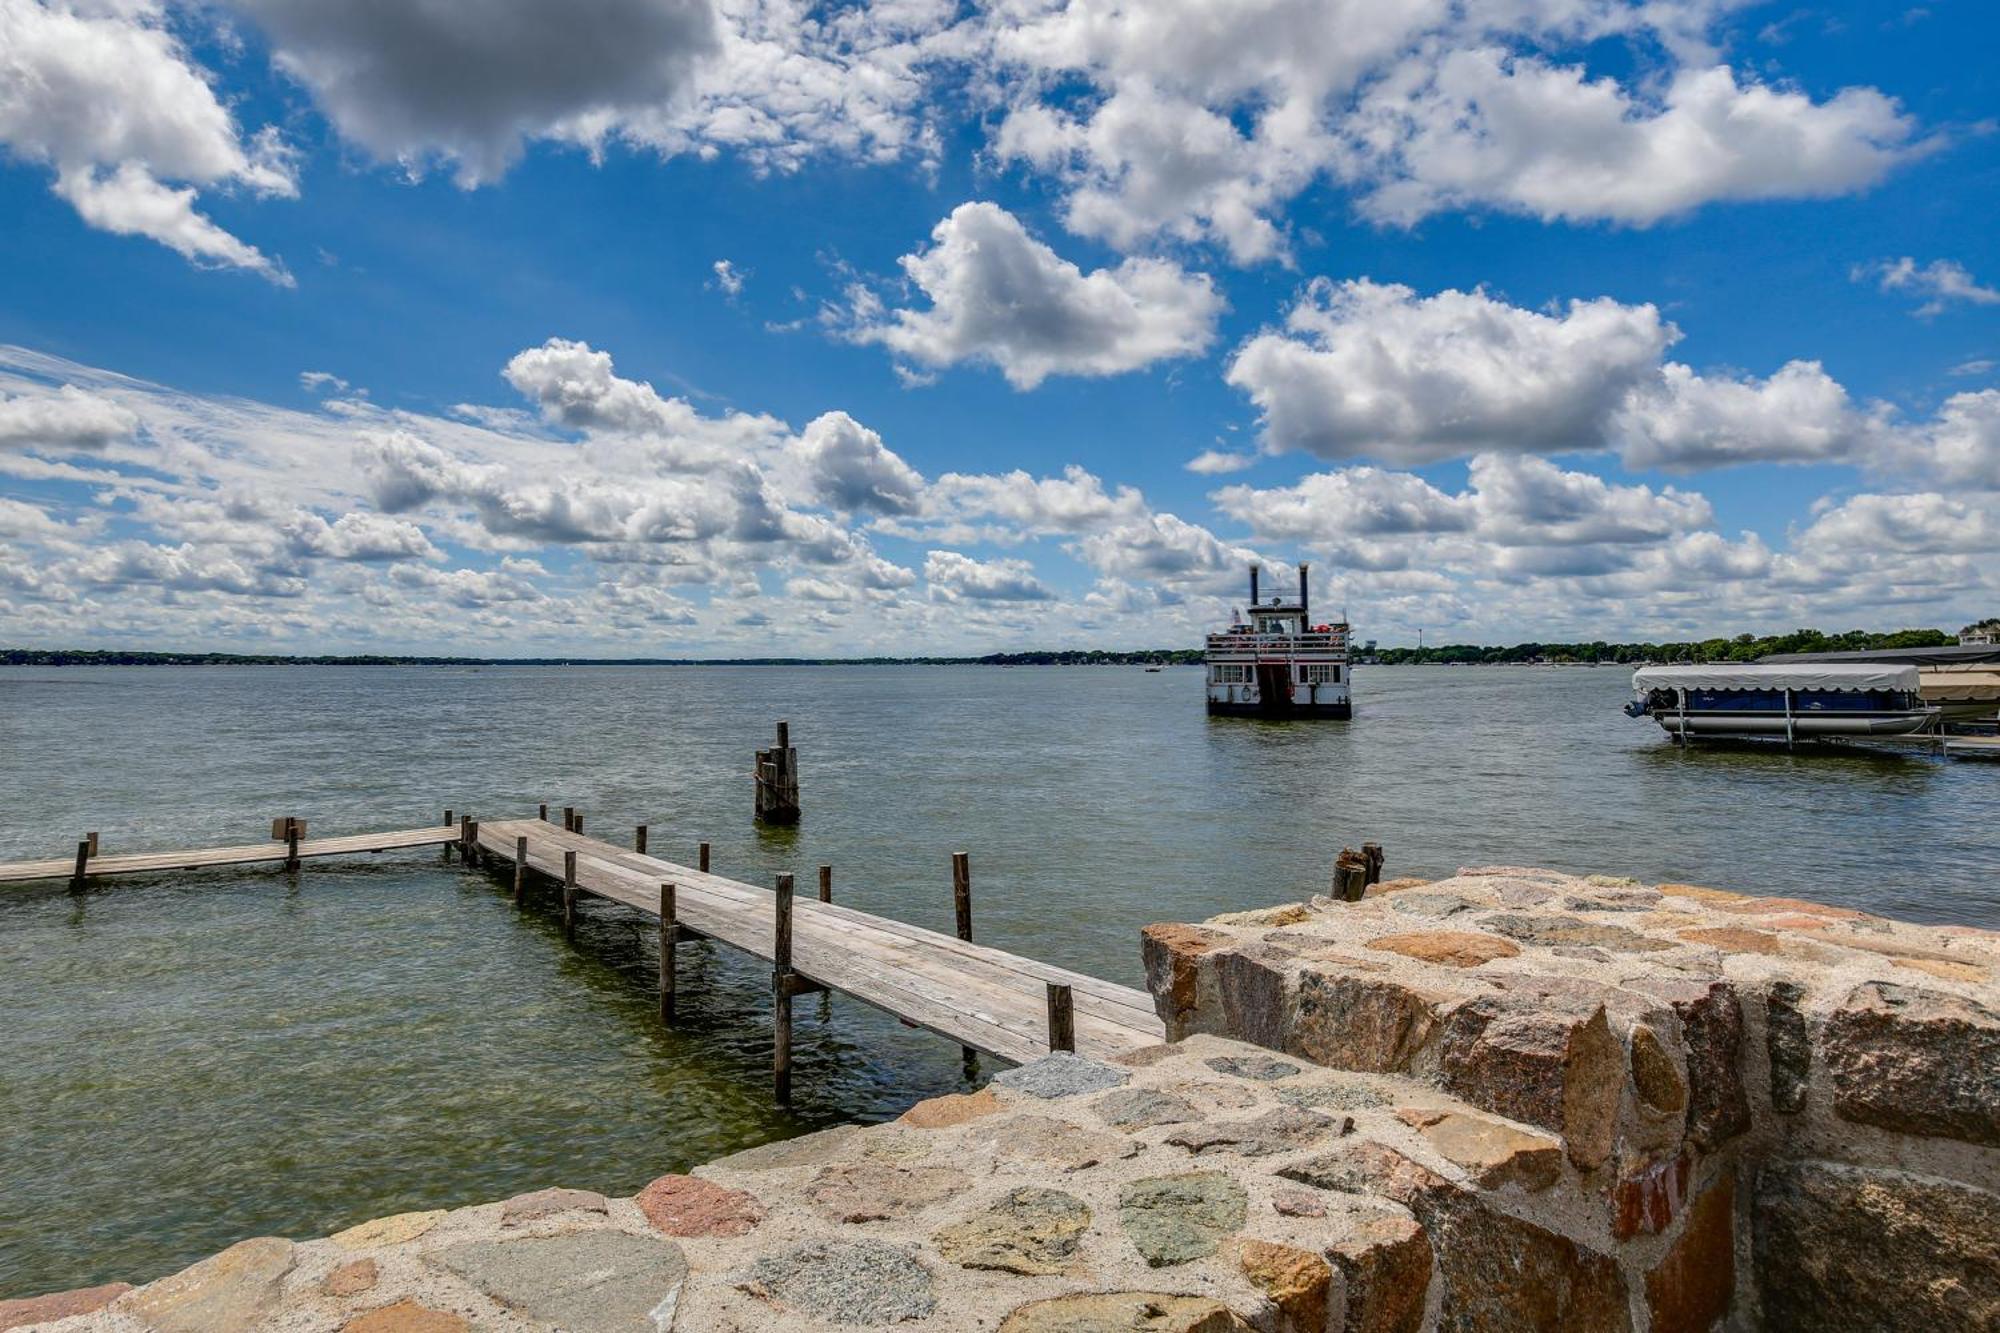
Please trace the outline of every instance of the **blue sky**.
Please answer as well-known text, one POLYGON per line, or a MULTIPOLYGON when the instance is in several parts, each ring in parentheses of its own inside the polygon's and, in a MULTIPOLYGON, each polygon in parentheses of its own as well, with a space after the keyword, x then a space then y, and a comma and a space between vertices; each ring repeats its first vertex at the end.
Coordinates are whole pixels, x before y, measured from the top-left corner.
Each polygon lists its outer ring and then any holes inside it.
POLYGON ((1695 634, 1960 622, 2000 611, 2000 144, 1990 5, 1752 5, 1719 0, 1104 1, 806 6, 767 0, 580 0, 560 12, 523 0, 429 7, 297 0, 0 0, 0 204, 9 239, 0 305, 0 642, 282 651, 826 653, 1189 643, 1240 601, 1243 563, 1312 560, 1320 596, 1384 642, 1695 634))

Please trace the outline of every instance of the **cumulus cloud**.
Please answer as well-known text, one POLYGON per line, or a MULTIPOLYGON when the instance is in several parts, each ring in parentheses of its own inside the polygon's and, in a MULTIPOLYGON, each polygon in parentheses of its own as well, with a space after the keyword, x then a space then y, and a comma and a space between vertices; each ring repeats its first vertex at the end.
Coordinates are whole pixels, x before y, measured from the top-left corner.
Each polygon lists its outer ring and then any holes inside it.
POLYGON ((1288 313, 1283 330, 1260 333, 1238 350, 1228 367, 1227 382, 1246 392, 1262 413, 1265 439, 1274 448, 1303 450, 1328 458, 1372 456, 1410 464, 1496 449, 1555 452, 1602 447, 1607 424, 1632 389, 1658 374, 1661 355, 1677 335, 1651 305, 1626 306, 1610 300, 1573 301, 1561 312, 1542 313, 1509 305, 1482 292, 1447 291, 1423 298, 1407 287, 1357 280, 1336 284, 1320 278, 1288 313))
POLYGON ((809 476, 816 498, 841 511, 903 514, 914 512, 921 502, 925 479, 885 445, 879 435, 843 412, 829 412, 809 423, 798 439, 795 452, 809 476))
POLYGON ((461 185, 494 180, 516 159, 526 138, 558 137, 587 142, 594 137, 593 123, 671 102, 686 89, 696 62, 718 44, 715 18, 706 0, 571 0, 556 6, 533 0, 486 0, 478 5, 410 4, 398 0, 230 0, 268 35, 278 65, 310 90, 321 109, 345 137, 379 157, 420 169, 432 160, 449 161, 461 185))
POLYGON ((1627 305, 1604 297, 1536 311, 1513 305, 1486 292, 1446 290, 1426 297, 1400 285, 1317 279, 1278 327, 1252 336, 1233 356, 1226 377, 1259 408, 1266 448, 1304 451, 1329 459, 1369 458, 1416 465, 1481 453, 1616 452, 1631 467, 1686 472, 1736 464, 1858 462, 1877 466, 1953 448, 1965 430, 1904 422, 1888 404, 1858 401, 1816 361, 1790 360, 1767 378, 1723 372, 1704 374, 1665 356, 1682 335, 1652 304, 1627 305), (1916 438, 1938 433, 1936 445, 1916 438))
POLYGON ((714 285, 720 289, 726 297, 733 298, 742 292, 746 275, 744 271, 739 269, 727 258, 715 260, 711 267, 714 277, 714 285))
POLYGON ((932 248, 902 257, 906 277, 930 300, 927 309, 861 310, 848 335, 856 341, 881 344, 907 363, 935 369, 972 361, 994 365, 1016 389, 1033 389, 1050 375, 1107 376, 1139 369, 1161 360, 1197 354, 1207 349, 1225 302, 1206 275, 1189 273, 1170 261, 1137 258, 1086 273, 1031 236, 1014 215, 990 202, 962 204, 932 230, 932 248))
POLYGON ((955 551, 933 549, 926 557, 924 576, 933 596, 948 601, 958 600, 1018 602, 1051 600, 1054 595, 1036 576, 1033 567, 1027 561, 1008 558, 980 561, 955 551))
POLYGON ((0 396, 0 449, 27 449, 56 454, 97 449, 134 435, 140 423, 136 413, 116 402, 87 392, 67 383, 53 390, 0 396))
POLYGON ((1201 475, 1222 475, 1244 470, 1254 465, 1257 460, 1254 454, 1223 450, 1209 449, 1198 454, 1183 465, 1186 470, 1201 475))
POLYGON ((78 3, 73 0, 0 0, 0 140, 15 156, 54 168, 57 191, 93 228, 154 239, 197 263, 248 270, 285 284, 290 280, 279 262, 222 229, 194 207, 198 190, 237 187, 271 197, 297 193, 287 150, 270 132, 246 136, 169 28, 167 7, 158 0, 126 0, 113 4, 78 3))
POLYGON ((1941 259, 1920 265, 1910 256, 1856 268, 1853 275, 1857 281, 1872 278, 1883 292, 1897 292, 1921 298, 1922 302, 1913 313, 1926 318, 1936 316, 1955 303, 1985 306, 2000 304, 2000 289, 1980 284, 1964 266, 1954 261, 1941 259))
POLYGON ((1914 124, 1889 98, 1869 88, 1847 89, 1823 103, 1791 90, 1742 83, 1725 65, 1679 70, 1652 105, 1609 78, 1590 79, 1582 69, 1484 47, 1408 64, 1365 98, 1350 133, 1357 147, 1356 177, 1369 186, 1364 213, 1405 226, 1442 209, 1483 205, 1554 221, 1604 220, 1645 226, 1714 201, 1833 197, 1871 187, 1913 151, 1914 124))

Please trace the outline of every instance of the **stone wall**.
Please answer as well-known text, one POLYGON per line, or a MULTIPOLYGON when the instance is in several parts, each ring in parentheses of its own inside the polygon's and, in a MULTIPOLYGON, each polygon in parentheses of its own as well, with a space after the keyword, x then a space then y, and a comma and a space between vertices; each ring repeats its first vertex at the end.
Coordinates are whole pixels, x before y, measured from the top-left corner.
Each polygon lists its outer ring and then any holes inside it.
POLYGON ((1314 902, 1145 931, 1147 971, 1173 1041, 1108 1065, 1061 1054, 998 1076, 983 1090, 924 1101, 892 1124, 842 1128, 748 1151, 654 1182, 632 1199, 556 1187, 485 1205, 377 1219, 317 1240, 256 1238, 136 1289, 122 1283, 0 1305, 0 1326, 101 1333, 460 1333, 468 1329, 586 1333, 818 1333, 905 1326, 917 1333, 1665 1333, 1717 1329, 2000 1329, 2000 935, 1919 928, 1801 902, 1494 868, 1432 883, 1392 882, 1359 903, 1314 902))
MULTIPOLYGON (((1148 978, 1171 1037, 1224 1034, 1331 1067, 1413 1081, 1561 1141, 1560 1173, 1546 1191, 1500 1192, 1488 1202, 1573 1244, 1628 1307, 1552 1324, 1535 1317, 1446 1316, 1443 1327, 1736 1328, 1990 1330, 2000 1326, 2000 934, 1968 928, 1916 926, 1802 901, 1497 866, 1464 870, 1444 882, 1387 882, 1357 904, 1324 900, 1145 931, 1148 978)), ((1434 1209, 1426 1224, 1440 1255, 1456 1241, 1454 1217, 1434 1209)))

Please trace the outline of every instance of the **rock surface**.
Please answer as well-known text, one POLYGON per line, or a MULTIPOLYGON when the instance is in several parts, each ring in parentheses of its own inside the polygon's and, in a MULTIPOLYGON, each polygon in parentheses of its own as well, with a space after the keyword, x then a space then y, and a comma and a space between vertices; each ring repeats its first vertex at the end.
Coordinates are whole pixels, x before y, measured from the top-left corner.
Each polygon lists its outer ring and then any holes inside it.
POLYGON ((1204 1297, 1145 1292, 1075 1294, 1034 1302, 1014 1311, 1001 1322, 999 1333, 1251 1333, 1251 1327, 1218 1301, 1204 1297))
POLYGON ((1766 1311, 1800 1328, 1838 1328, 1848 1333, 1921 1330, 1925 1333, 1971 1333, 2000 1327, 2000 1195, 1937 1178, 1816 1162, 1764 1167, 1756 1185, 1753 1246, 1757 1279, 1766 1311))
POLYGON ((1129 1075, 1113 1066, 1065 1052, 1053 1052, 1040 1059, 996 1075, 993 1081, 997 1085, 1037 1097, 1050 1099, 1100 1092, 1123 1084, 1129 1075))
POLYGON ((991 1206, 939 1231, 933 1241, 943 1257, 965 1268, 988 1269, 1026 1275, 1060 1274, 1076 1264, 1080 1238, 1091 1222, 1091 1210, 1080 1199, 1058 1190, 1025 1186, 1011 1190, 991 1206))
POLYGON ((744 1288, 787 1309, 812 1314, 835 1324, 877 1326, 927 1318, 937 1307, 931 1274, 912 1254, 877 1240, 812 1242, 758 1260, 740 1281, 744 1288))
POLYGON ((268 1237, 243 1241, 182 1271, 141 1288, 119 1299, 116 1307, 161 1333, 234 1333, 256 1327, 279 1307, 282 1282, 295 1263, 295 1248, 290 1241, 268 1237))
POLYGON ((115 1282, 27 1298, 0 1300, 0 1330, 8 1330, 94 1312, 134 1288, 129 1283, 115 1282))
POLYGON ((1246 1217, 1247 1197, 1241 1185, 1222 1172, 1208 1171, 1141 1179, 1128 1185, 1119 1194, 1119 1217, 1125 1233, 1150 1267, 1167 1267, 1214 1255, 1223 1241, 1242 1227, 1246 1217))
POLYGON ((1846 1119, 1908 1133, 1948 1137, 1986 1145, 2000 1145, 2000 1013, 1960 996, 1874 981, 1857 987, 1826 1023, 1824 1054, 1833 1080, 1836 1112, 1846 1119))
POLYGON ((689 1272, 682 1253, 673 1243, 612 1231, 596 1231, 495 1242, 478 1240, 443 1249, 434 1255, 434 1261, 495 1299, 502 1306, 573 1333, 629 1333, 644 1328, 652 1312, 677 1293, 689 1272))
POLYGON ((667 1174, 648 1184, 634 1200, 649 1222, 663 1234, 682 1238, 704 1236, 734 1237, 749 1233, 764 1217, 764 1207, 747 1191, 730 1189, 696 1177, 667 1174))

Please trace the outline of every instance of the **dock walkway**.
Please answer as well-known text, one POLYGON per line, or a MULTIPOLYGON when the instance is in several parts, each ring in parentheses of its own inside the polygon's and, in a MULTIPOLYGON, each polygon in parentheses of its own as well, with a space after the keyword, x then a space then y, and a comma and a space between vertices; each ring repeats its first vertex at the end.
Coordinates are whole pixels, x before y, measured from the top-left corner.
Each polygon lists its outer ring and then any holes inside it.
MULTIPOLYGON (((1047 1005, 1050 984, 1071 988, 1075 1051, 1104 1059, 1166 1040, 1149 994, 934 931, 832 904, 801 898, 792 906, 792 969, 804 980, 847 995, 969 1048, 1016 1062, 1035 1059, 1051 1050, 1047 1005)), ((520 838, 526 837, 529 869, 562 880, 567 852, 576 853, 575 882, 580 890, 658 917, 661 884, 674 884, 676 917, 680 927, 776 964, 777 899, 774 891, 620 847, 535 819, 479 822, 475 839, 488 857, 513 862, 520 838)))
POLYGON ((780 1098, 789 1097, 790 1000, 798 994, 835 990, 974 1051, 1022 1063, 1060 1048, 1103 1059, 1165 1041, 1164 1027, 1147 993, 970 941, 969 881, 958 883, 961 934, 947 934, 808 897, 797 897, 613 845, 538 817, 488 822, 468 820, 413 829, 305 840, 283 819, 286 841, 187 850, 97 855, 95 834, 79 843, 76 858, 0 863, 0 883, 67 878, 78 886, 100 876, 201 869, 275 862, 294 868, 300 859, 440 846, 500 870, 518 863, 517 902, 528 873, 564 883, 566 919, 574 920, 570 886, 661 920, 662 885, 673 885, 673 921, 662 921, 662 1015, 671 1021, 674 940, 705 936, 772 964, 777 1028, 776 1067, 780 1098))

